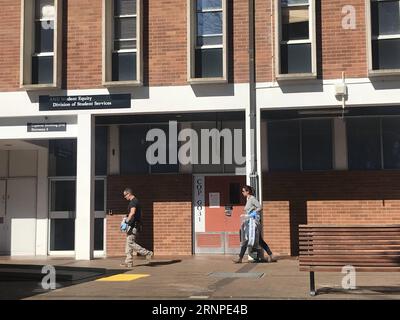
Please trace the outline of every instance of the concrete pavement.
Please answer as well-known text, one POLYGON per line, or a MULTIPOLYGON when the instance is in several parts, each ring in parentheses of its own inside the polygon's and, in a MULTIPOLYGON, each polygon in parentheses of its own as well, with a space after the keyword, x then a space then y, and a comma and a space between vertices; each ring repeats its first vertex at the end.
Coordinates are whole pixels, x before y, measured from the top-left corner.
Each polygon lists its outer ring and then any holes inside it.
POLYGON ((28 259, 0 257, 0 265, 50 265, 69 268, 78 272, 88 268, 105 271, 80 279, 77 274, 76 281, 57 281, 57 290, 43 290, 38 280, 5 281, 0 276, 0 299, 28 299, 39 300, 62 299, 173 299, 324 299, 332 300, 337 299, 400 299, 400 273, 357 273, 357 290, 345 291, 341 287, 343 275, 339 273, 316 273, 316 283, 319 293, 316 297, 309 297, 309 273, 298 271, 298 260, 293 258, 280 260, 275 263, 253 263, 233 264, 230 256, 190 256, 188 257, 157 257, 149 264, 142 258, 136 259, 134 268, 128 269, 119 266, 122 258, 97 259, 92 261, 76 261, 71 259, 49 258, 36 258, 28 259), (105 279, 116 274, 117 278, 105 279), (107 281, 96 281, 101 279, 107 281))

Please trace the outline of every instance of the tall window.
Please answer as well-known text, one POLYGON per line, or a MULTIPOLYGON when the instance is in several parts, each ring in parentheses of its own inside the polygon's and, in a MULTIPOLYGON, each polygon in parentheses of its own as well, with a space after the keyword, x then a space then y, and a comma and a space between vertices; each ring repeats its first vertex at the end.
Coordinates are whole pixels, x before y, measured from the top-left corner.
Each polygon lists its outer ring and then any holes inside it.
POLYGON ((300 76, 316 76, 315 20, 315 0, 277 0, 277 10, 276 15, 277 27, 276 25, 278 43, 276 56, 278 57, 276 65, 277 73, 277 77, 286 77, 295 75, 300 76))
POLYGON ((53 70, 54 48, 54 31, 55 15, 54 0, 35 0, 35 50, 32 59, 32 84, 53 83, 53 70))
POLYGON ((137 80, 136 69, 136 61, 137 49, 136 44, 137 38, 136 27, 137 21, 136 0, 114 0, 114 36, 113 67, 112 65, 113 73, 113 81, 137 80))
POLYGON ((103 81, 105 85, 136 84, 140 85, 142 80, 141 71, 141 0, 104 0, 105 12, 105 25, 104 35, 105 39, 104 43, 105 59, 104 64, 103 81))
POLYGON ((381 70, 400 69, 400 0, 371 0, 370 12, 371 16, 371 30, 372 56, 371 62, 372 64, 372 71, 381 70))
POLYGON ((61 7, 62 5, 60 0, 32 0, 34 1, 23 0, 23 7, 22 49, 21 87, 32 88, 46 86, 60 86, 60 80, 61 46, 60 33, 61 7))
POLYGON ((189 44, 189 81, 198 79, 209 80, 226 80, 227 68, 227 60, 226 56, 227 52, 226 43, 226 0, 188 0, 190 17, 189 44))
POLYGON ((381 150, 380 127, 380 122, 378 118, 362 119, 347 119, 347 130, 348 148, 349 170, 372 170, 381 169, 381 150))

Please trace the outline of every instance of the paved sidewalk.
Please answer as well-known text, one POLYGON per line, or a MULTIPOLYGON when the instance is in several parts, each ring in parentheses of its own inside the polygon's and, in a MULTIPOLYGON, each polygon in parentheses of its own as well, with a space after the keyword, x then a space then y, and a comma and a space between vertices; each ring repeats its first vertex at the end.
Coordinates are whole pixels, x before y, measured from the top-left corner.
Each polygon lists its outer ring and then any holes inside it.
POLYGON ((0 280, 0 299, 37 299, 41 300, 54 299, 197 299, 342 299, 400 299, 400 273, 357 273, 357 290, 348 291, 341 289, 342 273, 316 273, 316 283, 320 293, 317 297, 309 297, 309 276, 307 272, 299 272, 298 267, 298 261, 294 259, 284 259, 274 263, 265 263, 257 264, 253 263, 233 264, 230 256, 191 256, 189 257, 157 257, 151 262, 147 264, 143 258, 137 258, 134 269, 126 269, 119 266, 123 258, 98 259, 91 261, 77 261, 69 259, 51 258, 39 259, 41 258, 25 259, 0 257, 0 266, 5 264, 20 265, 50 265, 77 268, 75 272, 82 272, 82 268, 103 269, 104 273, 75 282, 63 282, 57 283, 57 289, 53 291, 44 291, 37 281, 6 281, 0 280), (109 281, 95 281, 101 279, 117 275, 109 281))

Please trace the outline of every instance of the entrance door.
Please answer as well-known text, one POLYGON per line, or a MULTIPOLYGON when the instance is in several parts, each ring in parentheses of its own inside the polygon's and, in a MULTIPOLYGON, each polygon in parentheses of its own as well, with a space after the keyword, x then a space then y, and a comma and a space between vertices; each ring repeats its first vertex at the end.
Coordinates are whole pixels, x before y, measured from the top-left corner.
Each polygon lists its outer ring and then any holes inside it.
POLYGON ((6 214, 7 218, 7 222, 10 226, 11 236, 11 255, 35 255, 36 241, 36 178, 16 178, 16 179, 7 179, 7 210, 6 214))
POLYGON ((6 180, 0 180, 0 254, 7 255, 11 254, 10 253, 10 232, 9 223, 6 223, 6 180))
POLYGON ((245 204, 245 200, 241 195, 241 187, 245 184, 246 180, 244 176, 194 176, 194 193, 195 197, 194 202, 195 248, 195 253, 235 254, 239 252, 240 248, 240 241, 239 232, 241 223, 240 216, 243 212, 245 204))

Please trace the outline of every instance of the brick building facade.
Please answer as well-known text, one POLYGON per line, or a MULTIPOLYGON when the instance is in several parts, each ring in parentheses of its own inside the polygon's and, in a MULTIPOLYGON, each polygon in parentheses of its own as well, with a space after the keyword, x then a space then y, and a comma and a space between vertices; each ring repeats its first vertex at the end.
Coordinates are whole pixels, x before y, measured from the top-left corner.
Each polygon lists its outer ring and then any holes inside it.
MULTIPOLYGON (((0 0, 0 191, 11 196, 10 204, 5 199, 0 207, 1 253, 16 255, 74 255, 78 259, 90 259, 94 256, 118 256, 124 253, 124 235, 119 232, 119 225, 128 205, 120 194, 125 186, 133 186, 143 205, 145 231, 140 241, 157 255, 231 253, 238 240, 233 225, 221 219, 221 230, 211 225, 208 217, 233 210, 233 218, 244 203, 234 195, 234 188, 247 180, 250 173, 249 82, 249 16, 247 0, 171 0, 167 1, 125 0, 0 0), (180 164, 154 165, 146 163, 147 133, 152 128, 168 129, 169 121, 176 121, 180 129, 243 129, 245 165, 180 164), (49 107, 43 99, 56 96, 62 103, 69 97, 91 97, 95 99, 110 99, 120 94, 131 97, 114 107, 49 107), (31 212, 22 217, 16 214, 20 209, 10 190, 31 181, 32 187, 31 212), (25 247, 15 232, 23 226, 30 232, 31 246, 25 247), (206 232, 217 242, 202 249, 197 235, 206 232), (221 212, 211 205, 210 194, 219 193, 221 212), (206 194, 196 195, 196 180, 200 177, 205 185, 206 194), (203 201, 206 208, 197 221, 197 201, 203 201), (44 128, 31 131, 29 124, 35 124, 44 128), (54 124, 60 125, 60 130, 49 128, 54 124)), ((298 225, 308 223, 398 223, 400 194, 397 177, 400 166, 400 108, 400 22, 398 18, 399 1, 351 0, 255 0, 255 17, 258 168, 263 209, 263 235, 273 251, 281 255, 298 255, 298 225)))

